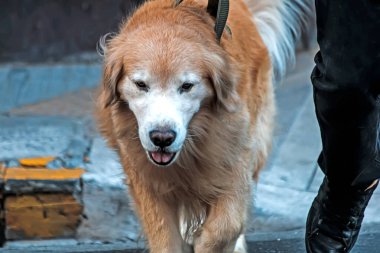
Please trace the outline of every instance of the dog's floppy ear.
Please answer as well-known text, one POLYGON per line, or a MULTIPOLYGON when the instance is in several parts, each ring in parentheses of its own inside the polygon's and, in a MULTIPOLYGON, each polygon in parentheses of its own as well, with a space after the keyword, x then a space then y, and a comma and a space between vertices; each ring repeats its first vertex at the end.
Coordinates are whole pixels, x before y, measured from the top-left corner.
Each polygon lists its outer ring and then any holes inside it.
POLYGON ((238 105, 239 97, 236 90, 236 81, 232 70, 226 60, 219 56, 210 54, 211 57, 207 57, 208 63, 207 62, 208 69, 209 81, 210 81, 216 97, 217 108, 222 108, 230 112, 236 111, 238 105))
POLYGON ((108 107, 116 103, 120 98, 120 96, 118 92, 118 84, 122 78, 123 76, 123 72, 124 72, 122 64, 119 62, 115 62, 113 63, 106 63, 104 67, 103 76, 102 87, 103 91, 104 107, 108 107))
POLYGON ((124 71, 122 61, 120 58, 121 53, 115 51, 112 49, 118 47, 112 47, 111 40, 117 35, 114 33, 109 33, 102 37, 97 45, 97 50, 100 55, 104 58, 104 63, 102 81, 102 103, 105 108, 110 106, 118 101, 120 97, 118 93, 118 84, 122 78, 124 71))

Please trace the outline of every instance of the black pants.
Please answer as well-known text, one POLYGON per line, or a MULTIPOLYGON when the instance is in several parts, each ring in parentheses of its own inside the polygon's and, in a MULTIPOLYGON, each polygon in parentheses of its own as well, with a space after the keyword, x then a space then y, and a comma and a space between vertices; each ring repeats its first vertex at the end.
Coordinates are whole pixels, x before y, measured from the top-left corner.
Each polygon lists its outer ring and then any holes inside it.
POLYGON ((318 162, 329 181, 342 186, 351 186, 367 185, 376 179, 380 178, 380 25, 380 0, 316 0, 318 39, 320 49, 315 58, 316 65, 311 76, 314 89, 314 98, 317 116, 320 127, 323 146, 318 162))

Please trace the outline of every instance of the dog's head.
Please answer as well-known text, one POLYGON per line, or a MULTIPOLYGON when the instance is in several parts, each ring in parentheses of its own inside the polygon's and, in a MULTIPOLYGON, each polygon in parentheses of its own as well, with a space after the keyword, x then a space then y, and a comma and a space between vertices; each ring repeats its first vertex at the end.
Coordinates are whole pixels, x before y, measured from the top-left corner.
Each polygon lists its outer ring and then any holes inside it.
POLYGON ((154 1, 144 6, 134 14, 117 35, 108 42, 105 49, 105 63, 103 80, 105 97, 104 106, 113 106, 118 103, 125 102, 133 113, 138 123, 138 135, 142 146, 145 150, 150 161, 159 166, 168 166, 176 161, 188 134, 188 129, 195 114, 204 106, 212 107, 216 110, 233 110, 236 102, 236 94, 231 76, 231 65, 225 52, 216 40, 213 30, 214 22, 207 15, 205 10, 190 8, 183 6, 175 8, 167 8, 154 1))

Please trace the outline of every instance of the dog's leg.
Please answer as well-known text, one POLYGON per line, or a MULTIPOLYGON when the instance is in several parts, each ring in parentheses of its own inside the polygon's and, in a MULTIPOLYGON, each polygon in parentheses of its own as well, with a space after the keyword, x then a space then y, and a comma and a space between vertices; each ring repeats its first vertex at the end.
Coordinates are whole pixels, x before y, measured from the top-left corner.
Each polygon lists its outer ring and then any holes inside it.
MULTIPOLYGON (((211 208, 205 223, 202 228, 199 235, 195 239, 195 253, 230 253, 234 252, 237 240, 243 232, 247 214, 248 206, 247 201, 250 195, 249 193, 243 194, 238 194, 237 192, 236 196, 221 196, 211 208)), ((239 253, 246 252, 241 247, 239 253)))
POLYGON ((142 223, 146 237, 147 237, 150 250, 151 253, 180 253, 187 252, 187 246, 180 235, 177 212, 175 206, 171 205, 142 186, 138 187, 129 186, 136 203, 136 208, 142 223))

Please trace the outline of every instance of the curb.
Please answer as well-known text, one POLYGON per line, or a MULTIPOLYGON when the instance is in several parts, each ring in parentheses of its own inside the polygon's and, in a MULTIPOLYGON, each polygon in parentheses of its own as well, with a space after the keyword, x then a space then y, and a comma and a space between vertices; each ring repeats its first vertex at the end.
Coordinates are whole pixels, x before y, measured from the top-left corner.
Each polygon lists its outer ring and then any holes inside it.
MULTIPOLYGON (((25 252, 26 248, 31 253, 44 253, 49 252, 66 253, 71 252, 75 253, 79 252, 88 253, 96 253, 100 252, 111 253, 117 253, 121 252, 126 253, 142 253, 147 251, 144 247, 143 242, 128 243, 126 242, 115 242, 103 243, 94 241, 92 242, 79 242, 75 240, 50 240, 52 241, 39 242, 23 241, 16 244, 9 244, 6 248, 0 249, 0 253, 6 252, 15 253, 25 252)), ((252 233, 246 235, 249 253, 304 253, 304 229, 297 230, 278 232, 252 233)), ((365 227, 360 235, 358 242, 353 250, 353 253, 375 253, 380 245, 376 239, 380 234, 380 227, 372 225, 365 227)))

